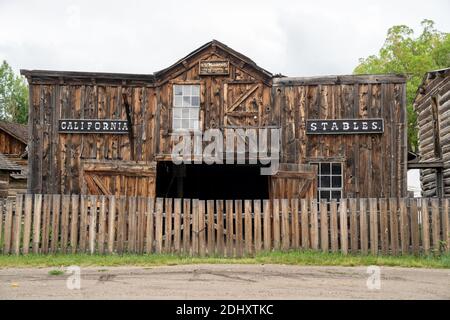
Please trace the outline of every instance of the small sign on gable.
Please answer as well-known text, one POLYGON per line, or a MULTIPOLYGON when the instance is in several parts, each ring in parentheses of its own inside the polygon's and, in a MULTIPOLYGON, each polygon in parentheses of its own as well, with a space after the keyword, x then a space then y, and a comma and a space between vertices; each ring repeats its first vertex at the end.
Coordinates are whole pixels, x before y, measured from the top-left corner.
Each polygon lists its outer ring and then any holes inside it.
POLYGON ((350 119, 342 120, 344 119, 334 120, 325 120, 320 119, 316 120, 306 120, 306 133, 309 134, 365 134, 384 133, 384 126, 383 119, 350 119))
POLYGON ((199 62, 199 74, 202 75, 228 75, 229 73, 229 61, 225 60, 204 60, 199 62))

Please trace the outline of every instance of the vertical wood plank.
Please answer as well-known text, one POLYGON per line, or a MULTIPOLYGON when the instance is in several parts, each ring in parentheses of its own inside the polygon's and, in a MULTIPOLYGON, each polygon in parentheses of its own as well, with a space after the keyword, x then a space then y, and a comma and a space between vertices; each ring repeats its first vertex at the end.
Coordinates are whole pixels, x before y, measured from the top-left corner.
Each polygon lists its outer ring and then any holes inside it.
POLYGON ((242 200, 235 200, 235 224, 236 246, 236 256, 240 258, 243 254, 244 249, 243 238, 243 207, 242 200))
POLYGON ((51 201, 52 199, 51 195, 45 193, 44 198, 43 206, 42 225, 42 245, 41 252, 45 254, 47 254, 49 250, 49 246, 50 224, 51 201))
POLYGON ((273 202, 272 206, 273 210, 273 249, 275 250, 279 250, 280 248, 280 215, 279 200, 275 199, 271 202, 273 202))
POLYGON ((429 220, 429 212, 428 207, 429 203, 427 198, 423 198, 421 199, 422 203, 421 205, 422 231, 422 240, 423 250, 426 255, 428 255, 430 251, 430 247, 429 220))
POLYGON ((128 231, 127 240, 128 238, 127 248, 128 252, 133 253, 137 252, 136 251, 136 218, 136 197, 129 197, 128 200, 128 231))
POLYGON ((340 206, 339 210, 340 214, 340 234, 341 252, 345 255, 349 254, 348 253, 348 229, 347 208, 347 200, 345 199, 341 199, 340 202, 340 206))
POLYGON ((440 251, 440 209, 439 205, 440 203, 440 199, 438 198, 432 198, 431 200, 432 212, 432 233, 433 249, 435 253, 439 253, 440 251))
POLYGON ((282 199, 281 202, 281 211, 282 215, 281 220, 281 234, 282 246, 282 250, 286 251, 289 249, 290 243, 290 236, 289 215, 289 200, 287 199, 282 199))
POLYGON ((70 195, 63 195, 61 199, 61 251, 62 253, 66 253, 69 239, 68 240, 69 234, 69 225, 70 203, 70 195))
POLYGON ((292 221, 292 247, 296 249, 300 248, 300 231, 299 210, 299 199, 295 198, 297 199, 291 199, 290 205, 291 203, 292 221))
MULTIPOLYGON (((3 223, 4 211, 7 210, 3 207, 5 207, 4 201, 2 200, 0 200, 0 244, 1 244, 3 232, 3 223)), ((0 252, 3 252, 3 246, 0 245, 0 252)))
POLYGON ((400 222, 400 228, 401 246, 401 250, 403 255, 404 255, 408 254, 409 244, 409 238, 407 230, 409 229, 409 223, 407 215, 407 206, 406 199, 404 198, 399 199, 400 222))
POLYGON ((205 207, 205 201, 203 200, 199 200, 198 205, 198 231, 199 251, 199 255, 201 256, 205 256, 206 254, 206 225, 205 212, 206 214, 205 207))
POLYGON ((57 251, 59 238, 60 222, 60 210, 61 196, 58 194, 56 194, 52 196, 52 222, 51 233, 52 231, 51 238, 51 253, 55 253, 57 251))
POLYGON ((72 254, 76 253, 77 252, 78 242, 78 222, 80 214, 80 199, 78 195, 72 195, 71 198, 71 222, 70 241, 70 245, 72 254))
POLYGON ((115 235, 116 225, 115 227, 116 217, 116 197, 114 196, 108 196, 108 202, 109 206, 108 213, 108 253, 111 254, 114 252, 115 235))
POLYGON ((398 222, 397 203, 397 199, 395 198, 390 198, 389 201, 389 211, 390 227, 391 249, 391 251, 393 255, 397 255, 398 253, 399 242, 398 237, 398 222))
POLYGON ((252 229, 252 201, 250 200, 245 200, 244 205, 244 209, 245 213, 244 217, 245 221, 245 240, 245 253, 246 255, 250 255, 253 253, 252 246, 253 248, 252 229))
POLYGON ((13 217, 13 202, 11 198, 6 199, 6 211, 4 229, 3 250, 3 254, 9 254, 11 251, 11 245, 13 217))
POLYGON ((171 252, 172 244, 172 221, 173 203, 173 199, 171 198, 166 198, 165 201, 165 237, 164 248, 164 252, 168 253, 171 252))
POLYGON ((226 200, 226 249, 227 257, 232 257, 233 255, 233 232, 234 234, 233 227, 234 222, 233 215, 233 200, 226 200))
POLYGON ((223 200, 217 200, 216 202, 217 216, 217 229, 216 233, 217 253, 218 255, 223 256, 225 252, 224 247, 224 215, 223 217, 224 209, 224 204, 223 200))
POLYGON ((261 231, 262 233, 261 222, 261 201, 259 200, 254 200, 254 228, 255 248, 255 253, 259 253, 262 249, 262 236, 261 231))
POLYGON ((367 199, 361 198, 360 201, 360 233, 361 249, 361 253, 365 255, 368 254, 368 232, 367 211, 367 199))
POLYGON ((163 202, 163 198, 157 198, 156 201, 156 208, 155 231, 155 251, 158 255, 162 252, 163 240, 162 238, 163 234, 163 229, 162 231, 163 223, 163 207, 164 203, 163 202))
POLYGON ((91 196, 90 201, 89 222, 88 234, 89 240, 89 251, 91 255, 95 253, 96 246, 95 245, 96 237, 97 215, 97 197, 95 196, 91 196))
POLYGON ((310 203, 311 219, 311 227, 310 231, 311 237, 310 241, 311 243, 311 248, 315 250, 319 250, 319 234, 318 213, 318 203, 316 199, 312 199, 310 203))
POLYGON ((443 203, 442 222, 442 227, 443 241, 445 241, 446 247, 446 252, 449 253, 450 251, 450 234, 449 209, 450 199, 442 199, 443 203))
POLYGON ((183 214, 183 250, 184 254, 189 255, 191 246, 190 232, 191 228, 191 201, 188 199, 184 199, 183 214))
MULTIPOLYGON (((23 254, 25 255, 29 253, 30 247, 31 232, 32 212, 33 198, 32 194, 26 194, 25 196, 24 217, 24 221, 23 242, 22 247, 23 245, 23 254)), ((0 205, 0 211, 2 210, 0 205)), ((1 232, 0 234, 0 240, 1 238, 1 232)), ((0 219, 2 218, 0 215, 0 219)), ((0 228, 1 230, 1 226, 0 224, 0 228)))
POLYGON ((179 254, 181 251, 181 216, 182 204, 181 199, 177 198, 178 199, 174 199, 174 251, 179 254))
POLYGON ((377 199, 373 198, 369 199, 370 222, 370 244, 371 254, 373 255, 377 255, 378 253, 378 216, 377 199))
POLYGON ((358 240, 359 236, 358 231, 358 227, 357 206, 357 199, 352 197, 349 201, 350 209, 350 232, 351 248, 351 252, 355 255, 358 251, 358 240))
POLYGON ((414 255, 418 255, 420 251, 419 250, 419 231, 418 214, 417 198, 412 198, 410 199, 411 225, 411 234, 412 250, 414 255))
POLYGON ((105 239, 107 227, 106 214, 106 197, 104 196, 100 196, 99 220, 98 223, 98 250, 99 254, 104 254, 105 252, 105 239))
POLYGON ((124 196, 120 196, 118 200, 118 215, 117 236, 117 253, 122 254, 124 250, 125 235, 126 225, 126 197, 124 196))
POLYGON ((199 200, 197 199, 193 199, 192 202, 192 236, 191 251, 194 256, 198 255, 199 253, 199 200))
POLYGON ((301 199, 300 203, 301 205, 301 234, 302 240, 301 245, 303 249, 309 249, 310 247, 310 241, 309 222, 308 201, 305 199, 301 199))
POLYGON ((271 204, 269 200, 263 200, 264 226, 264 235, 263 233, 264 241, 264 250, 266 251, 270 251, 272 247, 270 246, 272 245, 271 240, 271 224, 272 226, 271 217, 271 204))
POLYGON ((323 252, 328 252, 329 248, 329 238, 328 217, 328 205, 326 200, 321 198, 320 203, 320 240, 321 248, 323 252))
POLYGON ((23 199, 23 195, 21 194, 17 194, 16 197, 16 204, 15 208, 13 225, 12 246, 12 253, 16 255, 20 254, 21 231, 22 221, 23 199))
POLYGON ((388 215, 387 202, 385 198, 381 198, 383 199, 379 199, 380 211, 380 231, 381 247, 382 253, 383 255, 387 255, 389 251, 389 222, 388 215))
POLYGON ((152 253, 153 251, 154 235, 154 216, 155 208, 154 199, 150 197, 147 201, 146 222, 146 234, 145 238, 146 246, 146 253, 152 253))
POLYGON ((337 201, 336 199, 332 199, 330 205, 330 224, 331 244, 331 248, 332 252, 338 252, 339 247, 338 240, 338 228, 337 201))
POLYGON ((207 232, 207 249, 208 255, 212 256, 214 254, 215 250, 215 236, 216 238, 215 232, 214 209, 215 211, 214 204, 214 200, 208 200, 207 203, 207 227, 208 225, 207 232))

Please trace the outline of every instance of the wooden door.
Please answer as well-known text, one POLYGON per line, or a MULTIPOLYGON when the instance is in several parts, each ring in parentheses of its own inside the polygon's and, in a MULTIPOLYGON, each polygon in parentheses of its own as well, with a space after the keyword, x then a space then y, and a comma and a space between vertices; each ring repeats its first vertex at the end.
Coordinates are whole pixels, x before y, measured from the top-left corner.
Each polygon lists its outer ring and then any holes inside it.
POLYGON ((280 169, 276 175, 271 176, 269 195, 271 199, 290 199, 297 198, 299 199, 306 198, 310 199, 316 197, 317 191, 317 168, 312 165, 282 164, 280 164, 280 169))
POLYGON ((257 127, 261 125, 260 121, 261 117, 261 109, 263 104, 262 99, 262 84, 257 82, 247 82, 243 83, 224 83, 224 127, 239 127, 243 128, 250 127, 257 127))
POLYGON ((84 163, 83 170, 82 194, 102 195, 131 196, 154 197, 155 191, 156 165, 140 164, 135 162, 111 161, 108 163, 107 161, 101 162, 90 161, 89 163, 84 163))

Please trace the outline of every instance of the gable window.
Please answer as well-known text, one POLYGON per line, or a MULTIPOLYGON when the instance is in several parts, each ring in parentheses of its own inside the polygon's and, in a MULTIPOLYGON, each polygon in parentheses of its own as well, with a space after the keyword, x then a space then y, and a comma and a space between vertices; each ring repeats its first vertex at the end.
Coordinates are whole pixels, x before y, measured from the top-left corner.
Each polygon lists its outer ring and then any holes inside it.
POLYGON ((338 199, 342 198, 342 188, 343 184, 342 167, 342 163, 336 162, 322 162, 318 163, 310 163, 318 167, 318 180, 317 184, 318 190, 318 199, 324 199, 328 200, 333 199, 338 199))
POLYGON ((199 130, 199 120, 200 98, 200 85, 173 85, 173 107, 172 122, 173 130, 199 130))

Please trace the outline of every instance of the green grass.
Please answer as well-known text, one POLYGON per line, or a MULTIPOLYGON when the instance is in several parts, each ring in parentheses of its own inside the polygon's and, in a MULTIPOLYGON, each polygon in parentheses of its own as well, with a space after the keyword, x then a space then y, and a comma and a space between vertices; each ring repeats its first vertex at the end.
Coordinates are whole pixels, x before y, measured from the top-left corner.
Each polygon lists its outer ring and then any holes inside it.
POLYGON ((47 273, 50 275, 55 276, 63 275, 64 273, 64 271, 60 270, 51 270, 47 273))
POLYGON ((371 265, 428 268, 450 268, 450 255, 432 256, 381 256, 343 255, 339 253, 324 253, 313 251, 300 251, 278 252, 261 253, 253 257, 234 258, 212 257, 191 257, 178 255, 164 254, 140 255, 129 254, 119 255, 60 254, 52 255, 40 255, 32 254, 25 256, 0 255, 0 268, 13 267, 57 267, 73 265, 82 266, 165 266, 192 264, 277 264, 296 265, 319 266, 364 266, 371 265))

